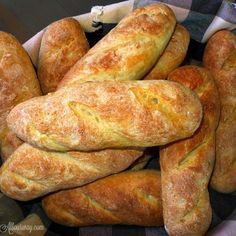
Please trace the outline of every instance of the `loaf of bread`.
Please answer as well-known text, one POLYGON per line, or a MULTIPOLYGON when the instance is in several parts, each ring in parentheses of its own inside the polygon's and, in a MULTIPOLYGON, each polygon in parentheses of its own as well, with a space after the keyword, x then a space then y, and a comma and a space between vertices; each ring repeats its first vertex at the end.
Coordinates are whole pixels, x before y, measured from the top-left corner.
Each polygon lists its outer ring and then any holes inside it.
POLYGON ((58 192, 45 197, 42 202, 44 209, 49 218, 58 223, 69 226, 80 226, 112 224, 140 225, 141 226, 158 226, 163 225, 161 194, 161 185, 160 172, 152 170, 142 170, 140 171, 129 171, 110 176, 96 181, 87 185, 73 189, 58 192))
POLYGON ((236 36, 231 31, 223 30, 214 34, 209 40, 205 49, 203 59, 204 65, 213 73, 220 94, 221 106, 221 113, 220 120, 216 135, 216 161, 211 183, 211 187, 220 192, 227 193, 236 191, 236 36))
MULTIPOLYGON (((203 59, 204 66, 206 67, 214 73, 215 70, 219 70, 224 68, 224 64, 231 55, 233 60, 233 55, 235 55, 236 41, 235 37, 236 37, 233 33, 227 30, 221 30, 217 32, 208 40, 208 41, 204 52, 203 59)), ((218 82, 216 79, 216 83, 218 84, 218 82)), ((232 66, 230 67, 233 67, 233 63, 232 66)))
POLYGON ((54 22, 47 27, 43 35, 40 48, 38 63, 38 76, 42 90, 44 94, 55 91, 59 83, 62 79, 68 70, 88 51, 89 47, 87 40, 83 31, 78 21, 72 18, 65 18, 54 22))
POLYGON ((211 222, 212 216, 212 212, 209 199, 208 186, 213 168, 215 159, 215 132, 218 124, 220 112, 220 102, 218 92, 213 77, 206 69, 194 66, 184 66, 176 69, 169 75, 168 79, 178 82, 194 90, 198 95, 203 106, 203 119, 200 126, 193 136, 187 139, 180 141, 161 147, 160 154, 160 158, 162 182, 162 193, 164 221, 165 227, 169 235, 205 235, 211 222))
POLYGON ((0 170, 0 187, 2 192, 11 198, 23 201, 30 200, 48 193, 63 189, 80 186, 111 174, 117 173, 127 168, 137 159, 143 154, 142 150, 124 150, 108 150, 110 149, 93 152, 73 152, 73 151, 65 153, 55 152, 47 152, 33 147, 26 143, 24 143, 13 153, 3 165, 0 170))
POLYGON ((174 32, 166 48, 159 59, 154 66, 150 72, 146 75, 144 79, 166 79, 169 73, 179 66, 183 61, 185 58, 187 53, 188 47, 190 41, 190 37, 189 33, 186 29, 186 28, 179 24, 177 24, 174 32))
POLYGON ((175 27, 176 22, 175 15, 169 7, 163 4, 158 4, 156 3, 136 9, 129 15, 123 18, 115 28, 111 30, 108 34, 93 47, 89 51, 83 58, 76 63, 63 79, 59 85, 63 87, 66 84, 71 84, 77 81, 92 79, 107 80, 134 80, 141 79, 151 68, 156 62, 159 57, 162 53, 170 39, 175 27))
POLYGON ((24 49, 15 37, 5 32, 0 32, 0 97, 0 144, 1 156, 4 161, 22 142, 7 127, 6 118, 11 109, 16 105, 30 98, 41 95, 39 84, 32 64, 29 57, 24 49))
POLYGON ((9 127, 23 140, 34 145, 48 150, 65 151, 71 150, 86 151, 97 150, 109 148, 144 147, 162 145, 173 141, 191 136, 198 127, 202 118, 202 106, 196 94, 184 86, 178 83, 164 80, 151 81, 113 81, 89 81, 82 83, 78 83, 59 89, 55 93, 32 99, 20 104, 11 111, 7 118, 9 127))

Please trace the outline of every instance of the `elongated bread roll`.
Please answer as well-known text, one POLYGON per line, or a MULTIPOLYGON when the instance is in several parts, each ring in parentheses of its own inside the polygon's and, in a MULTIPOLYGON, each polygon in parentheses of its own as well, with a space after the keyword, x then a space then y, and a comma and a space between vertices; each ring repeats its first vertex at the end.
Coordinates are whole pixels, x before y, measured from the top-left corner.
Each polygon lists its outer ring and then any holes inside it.
MULTIPOLYGON (((92 176, 90 177, 83 174, 79 175, 74 173, 69 180, 61 178, 59 185, 56 180, 46 184, 46 186, 42 185, 37 188, 37 184, 34 182, 24 187, 28 190, 22 190, 20 186, 25 183, 23 180, 29 178, 28 174, 33 172, 36 177, 31 179, 39 178, 43 181, 46 181, 43 174, 47 171, 47 167, 42 163, 51 159, 52 165, 58 165, 65 169, 68 164, 67 161, 63 161, 62 157, 71 157, 72 153, 66 153, 63 155, 59 155, 31 147, 28 145, 23 145, 12 154, 11 162, 16 164, 17 161, 22 160, 29 159, 28 169, 25 173, 23 168, 17 172, 20 177, 16 180, 15 175, 11 173, 16 169, 13 168, 3 167, 3 176, 11 183, 12 188, 16 189, 16 193, 6 188, 5 192, 14 198, 22 200, 28 200, 42 195, 46 193, 70 186, 74 187, 91 181, 109 174, 118 172, 126 168, 141 155, 142 151, 136 152, 132 149, 128 150, 112 150, 102 152, 106 162, 102 164, 100 172, 95 174, 89 172, 86 165, 79 165, 78 171, 82 173, 86 171, 92 176), (119 165, 111 166, 112 162, 116 163, 113 158, 121 156, 119 165), (35 172, 35 163, 41 166, 41 172, 35 172), (55 158, 51 157, 61 157, 60 162, 55 158), (125 155, 127 160, 123 159, 125 155), (72 186, 69 181, 73 182, 72 186), (103 167, 104 173, 102 170, 103 167)), ((79 43, 77 38, 70 46, 66 41, 71 39, 71 37, 76 38, 76 31, 78 31, 78 25, 75 24, 74 20, 68 19, 63 19, 63 20, 53 23, 47 30, 42 41, 40 56, 40 63, 41 83, 43 84, 44 90, 50 89, 55 89, 55 83, 58 82, 58 75, 63 76, 65 66, 64 64, 66 56, 66 67, 75 59, 63 54, 69 50, 73 50, 72 46, 79 47, 73 43, 79 43), (55 67, 59 67, 58 71, 59 73, 54 73, 55 67), (54 64, 51 60, 55 60, 55 54, 57 60, 54 64)), ((48 175, 52 178, 58 178, 56 169, 52 169, 48 175)), ((85 154, 85 156, 101 156, 100 152, 96 153, 94 152, 90 154, 85 154)), ((73 156, 81 156, 81 153, 73 152, 73 156)), ((8 186, 6 181, 3 181, 3 185, 8 186)), ((75 49, 71 56, 75 55, 73 53, 77 53, 75 49)), ((89 166, 93 166, 91 162, 89 166)))
POLYGON ((2 192, 8 196, 15 199, 24 201, 33 199, 42 195, 62 189, 70 188, 80 186, 111 174, 117 173, 127 168, 137 159, 143 154, 142 150, 128 149, 130 150, 105 150, 93 152, 72 152, 64 153, 43 151, 24 143, 19 147, 3 165, 0 170, 0 187, 2 192))
POLYGON ((11 109, 16 105, 30 98, 41 95, 39 84, 32 64, 29 57, 24 49, 15 37, 5 32, 0 32, 0 143, 1 157, 5 160, 22 142, 7 127, 6 118, 11 109))
POLYGON ((119 80, 134 80, 141 79, 152 67, 162 53, 170 39, 175 27, 176 22, 175 15, 169 7, 163 4, 153 4, 136 9, 129 15, 121 20, 117 26, 112 30, 101 40, 79 61, 72 68, 66 75, 60 83, 60 87, 68 84, 72 84, 78 81, 92 79, 97 79, 102 80, 106 79, 119 80))
MULTIPOLYGON (((223 67, 225 62, 229 57, 230 55, 234 55, 235 50, 236 46, 236 36, 231 32, 227 30, 221 30, 217 32, 208 40, 204 53, 203 58, 204 67, 205 66, 206 67, 214 73, 215 70, 219 70, 223 67)), ((233 65, 230 67, 228 67, 228 69, 234 66, 233 65)))
POLYGON ((219 125, 217 129, 216 140, 216 162, 211 182, 211 187, 220 192, 227 193, 236 191, 236 37, 231 31, 223 30, 214 34, 209 40, 205 49, 203 60, 205 66, 210 69, 213 74, 220 94, 221 106, 221 115, 219 125))
POLYGON ((210 225, 212 213, 209 198, 208 185, 213 168, 215 159, 215 132, 218 124, 220 112, 220 104, 218 92, 212 76, 206 69, 194 66, 184 66, 175 70, 169 75, 168 79, 179 82, 184 85, 194 90, 198 95, 203 106, 203 119, 200 126, 193 136, 187 139, 167 145, 161 148, 160 154, 160 158, 162 181, 162 193, 164 220, 165 227, 169 235, 204 235, 210 225))
POLYGON ((161 185, 160 172, 152 170, 142 170, 140 171, 128 171, 104 178, 84 186, 70 190, 62 191, 49 195, 43 199, 43 207, 47 215, 54 221, 60 224, 71 226, 80 226, 104 224, 123 224, 147 226, 159 226, 163 224, 161 196, 161 185))
POLYGON ((41 87, 44 94, 55 91, 59 83, 69 69, 88 51, 89 47, 87 40, 83 31, 78 21, 72 18, 66 18, 56 21, 49 25, 43 35, 39 54, 38 71, 38 75, 40 82, 41 87))
POLYGON ((163 52, 163 53, 156 63, 152 70, 146 75, 144 79, 166 79, 169 73, 179 66, 183 61, 184 60, 187 53, 188 47, 190 41, 190 37, 189 33, 186 29, 186 28, 181 25, 177 24, 174 32, 166 48, 163 52))
POLYGON ((91 81, 75 84, 60 89, 53 94, 29 100, 19 105, 12 110, 8 116, 8 123, 10 128, 23 140, 39 147, 51 150, 64 151, 71 150, 88 151, 108 148, 143 147, 162 145, 176 140, 185 138, 192 135, 199 125, 202 117, 202 109, 201 104, 196 94, 189 89, 175 82, 160 80, 156 81, 91 81))

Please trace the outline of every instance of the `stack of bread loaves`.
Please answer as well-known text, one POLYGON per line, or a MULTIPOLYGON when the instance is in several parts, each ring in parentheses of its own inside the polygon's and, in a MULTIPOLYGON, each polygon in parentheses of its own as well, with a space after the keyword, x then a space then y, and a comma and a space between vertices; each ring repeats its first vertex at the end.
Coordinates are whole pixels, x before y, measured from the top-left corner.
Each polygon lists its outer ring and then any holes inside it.
MULTIPOLYGON (((51 219, 60 224, 71 226, 80 226, 102 224, 126 224, 148 226, 159 226, 164 224, 169 235, 202 235, 207 231, 211 221, 211 208, 209 200, 208 185, 214 167, 215 153, 215 132, 220 118, 220 99, 213 77, 207 69, 194 66, 179 67, 185 58, 189 42, 189 34, 183 26, 176 24, 175 16, 168 6, 161 4, 152 4, 138 9, 121 20, 119 24, 94 46, 90 50, 83 30, 76 20, 68 18, 52 23, 44 32, 39 55, 37 73, 39 80, 27 55, 14 37, 4 32, 0 34, 0 46, 1 57, 0 66, 0 90, 2 95, 0 99, 0 147, 4 163, 0 170, 0 187, 2 192, 11 198, 23 201, 41 197, 44 210, 51 219), (146 148, 161 145, 160 155, 161 171, 153 170, 139 170, 148 159, 146 148), (132 164, 137 171, 127 170, 132 164)), ((224 66, 224 70, 231 70, 235 72, 235 52, 224 66)), ((236 125, 233 117, 230 126, 236 125)), ((235 185, 235 175, 231 183, 235 185)))

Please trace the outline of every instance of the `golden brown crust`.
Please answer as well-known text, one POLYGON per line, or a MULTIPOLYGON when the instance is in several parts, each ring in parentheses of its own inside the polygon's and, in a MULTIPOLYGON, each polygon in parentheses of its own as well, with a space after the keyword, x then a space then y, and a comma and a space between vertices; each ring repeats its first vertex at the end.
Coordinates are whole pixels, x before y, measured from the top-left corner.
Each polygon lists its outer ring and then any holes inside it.
POLYGON ((193 136, 187 139, 173 143, 161 148, 160 156, 162 179, 162 193, 164 217, 165 226, 169 235, 204 235, 208 228, 211 222, 211 208, 209 200, 208 185, 214 164, 215 156, 215 131, 218 124, 220 112, 220 104, 218 92, 212 76, 206 69, 194 66, 184 66, 176 69, 169 75, 168 79, 179 82, 195 91, 198 95, 203 106, 203 119, 200 126, 193 136))
POLYGON ((162 214, 161 193, 161 187, 160 174, 158 171, 150 170, 143 170, 139 171, 128 171, 104 178, 82 187, 64 191, 49 195, 43 199, 43 207, 47 215, 54 221, 60 224, 71 226, 99 225, 104 224, 123 224, 149 226, 159 226, 163 224, 162 214))
POLYGON ((177 24, 174 32, 167 46, 161 56, 156 63, 151 71, 146 75, 144 79, 166 79, 169 73, 179 66, 183 61, 185 58, 190 40, 190 36, 188 31, 181 25, 177 24))
POLYGON ((216 162, 211 182, 211 186, 216 190, 220 192, 227 193, 236 191, 236 37, 231 31, 223 30, 214 34, 209 40, 205 49, 203 61, 205 66, 210 69, 213 74, 219 91, 221 103, 221 113, 220 120, 216 135, 216 162))
POLYGON ((0 181, 1 191, 8 196, 15 199, 24 201, 32 199, 61 189, 65 189, 80 186, 111 174, 117 173, 127 168, 137 159, 143 154, 142 150, 128 149, 130 150, 113 150, 109 149, 101 151, 91 152, 69 152, 65 153, 51 152, 47 152, 33 147, 25 143, 19 147, 3 165, 0 170, 0 181))
POLYGON ((59 87, 63 87, 67 84, 71 84, 83 80, 103 80, 107 79, 116 80, 134 80, 141 79, 150 69, 154 65, 166 46, 174 30, 176 20, 174 14, 170 8, 163 4, 152 4, 147 6, 136 9, 128 16, 122 19, 116 27, 112 30, 101 40, 79 61, 72 68, 66 75, 60 83, 59 87))
POLYGON ((236 47, 236 36, 231 32, 227 30, 223 30, 216 32, 208 41, 204 52, 203 59, 204 66, 210 70, 217 70, 221 69, 224 63, 231 53, 235 51, 236 47))
POLYGON ((43 93, 46 94, 49 92, 52 92, 56 90, 58 84, 64 76, 69 69, 88 51, 89 47, 87 40, 83 31, 78 21, 72 18, 64 18, 64 19, 54 22, 48 26, 43 35, 39 54, 38 75, 43 93))
POLYGON ((30 98, 41 95, 39 84, 32 64, 29 57, 24 49, 15 37, 5 32, 0 32, 0 137, 1 155, 5 160, 8 156, 21 142, 14 134, 9 132, 6 122, 6 118, 11 109, 16 105, 30 98), (11 139, 8 139, 10 135, 11 139))
POLYGON ((196 94, 189 89, 175 82, 160 80, 144 81, 91 81, 75 84, 62 88, 53 94, 29 100, 19 105, 12 110, 8 117, 8 123, 10 128, 23 140, 37 146, 51 150, 65 151, 70 150, 89 151, 107 148, 142 147, 161 145, 180 139, 191 136, 198 127, 202 117, 202 109, 201 104, 196 94))

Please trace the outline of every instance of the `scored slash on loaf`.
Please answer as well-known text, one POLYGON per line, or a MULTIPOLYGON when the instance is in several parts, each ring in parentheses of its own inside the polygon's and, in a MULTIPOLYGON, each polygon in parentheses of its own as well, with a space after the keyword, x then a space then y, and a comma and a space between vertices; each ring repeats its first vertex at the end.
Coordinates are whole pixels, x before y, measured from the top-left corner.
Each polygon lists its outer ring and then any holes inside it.
POLYGON ((120 150, 118 149, 109 149, 92 152, 69 152, 65 153, 55 152, 48 152, 35 148, 25 142, 24 144, 19 147, 3 165, 0 170, 0 181, 1 191, 8 196, 18 200, 24 201, 33 199, 54 191, 80 186, 88 183, 102 177, 122 171, 127 168, 137 159, 143 154, 143 150, 127 149, 120 150))
POLYGON ((215 156, 215 132, 218 124, 220 112, 220 104, 218 91, 213 78, 209 71, 203 68, 195 66, 184 66, 176 69, 168 75, 168 79, 174 81, 178 82, 194 90, 198 95, 203 106, 203 118, 201 124, 194 134, 189 138, 172 143, 160 148, 160 159, 162 178, 162 189, 163 209, 165 228, 170 235, 204 235, 209 227, 212 219, 212 214, 208 190, 208 186, 211 174, 214 166, 215 156))
POLYGON ((43 199, 42 204, 45 211, 49 218, 58 223, 69 226, 103 225, 110 224, 123 224, 149 226, 158 226, 163 225, 161 193, 161 179, 160 172, 153 170, 142 170, 140 171, 128 171, 104 178, 84 186, 69 190, 61 191, 47 196, 43 199))
MULTIPOLYGON (((52 92, 45 96, 34 98, 17 105, 7 117, 8 127, 24 142, 0 168, 0 181, 1 191, 8 196, 18 200, 25 201, 47 195, 43 200, 44 210, 53 221, 70 226, 81 226, 101 224, 126 224, 148 226, 161 226, 164 220, 166 229, 170 235, 203 235, 209 227, 211 220, 211 207, 207 188, 213 168, 215 149, 215 132, 219 116, 219 101, 217 91, 209 72, 203 68, 191 66, 183 67, 171 72, 183 62, 189 43, 189 34, 185 28, 177 24, 173 12, 164 4, 154 4, 137 9, 125 18, 86 54, 66 73, 76 60, 77 53, 61 41, 67 41, 67 36, 77 34, 68 24, 78 25, 75 20, 65 19, 48 27, 41 45, 38 74, 44 93, 52 92), (126 170, 137 160, 135 168, 142 168, 149 158, 146 154, 140 159, 146 147, 161 146, 160 156, 162 176, 162 202, 160 198, 161 194, 160 173, 151 170, 131 171, 107 177, 109 175, 126 170), (62 38, 61 30, 65 25, 68 31, 62 38), (159 80, 165 79, 169 74, 169 81, 159 80), (164 211, 162 216, 162 203, 164 211)), ((235 67, 235 56, 234 51, 224 62, 218 75, 235 67)), ((80 57, 88 48, 83 32, 79 29, 83 40, 80 57)), ((232 107, 227 104, 222 110, 231 111, 232 107)), ((227 125, 235 116, 230 116, 227 125)))
POLYGON ((137 147, 144 147, 162 145, 173 141, 191 136, 198 127, 201 121, 202 115, 202 106, 196 94, 189 89, 178 83, 169 81, 150 81, 125 81, 121 82, 115 81, 92 81, 76 84, 62 88, 53 94, 32 99, 20 104, 11 111, 7 119, 10 128, 23 140, 36 146, 50 150, 63 151, 73 150, 86 151, 96 150, 108 148, 137 147))
MULTIPOLYGON (((84 72, 95 75, 99 69, 106 70, 106 72, 117 74, 117 70, 114 70, 114 64, 103 63, 108 55, 114 55, 118 48, 113 45, 119 41, 118 47, 124 51, 129 47, 134 47, 133 53, 128 55, 122 54, 122 60, 117 62, 118 69, 127 68, 122 75, 116 76, 116 79, 125 79, 128 75, 128 79, 140 79, 143 73, 149 70, 152 65, 150 62, 146 63, 135 63, 141 58, 148 58, 149 54, 154 52, 153 50, 147 51, 147 41, 157 54, 152 54, 152 59, 158 57, 164 49, 174 29, 175 23, 175 18, 173 12, 166 6, 159 4, 139 9, 130 15, 128 20, 123 20, 121 26, 119 23, 119 30, 114 30, 101 43, 96 46, 96 49, 91 50, 89 56, 84 57, 91 62, 88 67, 87 60, 82 67, 78 69, 78 65, 75 66, 77 74, 69 73, 75 79, 84 72), (164 40, 161 44, 155 45, 160 38, 164 40), (159 33, 154 37, 153 32, 159 33), (126 32, 126 36, 122 38, 124 32, 126 32), (90 56, 95 53, 95 57, 90 56), (128 74, 132 71, 133 75, 128 74), (133 22, 131 27, 130 21, 133 22), (98 62, 97 58, 101 58, 98 62)), ((76 156, 80 156, 83 154, 76 152, 59 154, 61 153, 46 152, 24 143, 19 149, 15 151, 11 158, 11 161, 6 163, 1 169, 2 191, 14 198, 24 200, 31 199, 57 189, 71 186, 66 179, 62 178, 60 183, 57 182, 57 169, 51 168, 49 174, 44 162, 55 164, 62 169, 69 164, 58 157, 62 156, 66 159, 72 159, 76 156), (29 161, 27 170, 24 168, 15 169, 19 160, 24 161, 29 158, 33 162, 29 161), (37 178, 41 178, 41 184, 37 183, 37 178), (51 180, 46 185, 42 184, 47 182, 46 178, 51 180), (9 188, 7 183, 11 183, 11 188, 9 188), (15 188, 15 192, 10 191, 15 188)), ((82 175, 78 176, 75 174, 70 178, 76 178, 76 181, 72 181, 74 186, 91 181, 91 178, 99 178, 107 174, 114 173, 126 168, 143 153, 141 151, 134 153, 133 149, 123 151, 116 149, 111 151, 109 155, 104 155, 108 152, 102 152, 107 163, 99 173, 92 177, 82 175), (116 168, 106 172, 105 169, 110 167, 108 163, 118 156, 125 156, 120 164, 116 168)), ((48 40, 42 42, 39 61, 40 66, 48 66, 47 69, 53 71, 52 67, 55 63, 47 63, 45 60, 51 51, 57 51, 55 43, 59 43, 68 38, 61 38, 57 42, 48 40)), ((51 37, 46 33, 50 33, 53 27, 57 28, 53 32, 55 34, 59 27, 56 26, 66 23, 67 25, 72 22, 66 19, 52 24, 44 34, 46 40, 51 37)), ((55 87, 50 78, 42 74, 39 68, 40 83, 44 83, 45 89, 47 84, 48 88, 52 85, 55 87), (42 82, 44 78, 47 82, 42 82)), ((101 154, 93 152, 90 157, 93 159, 93 155, 101 154)), ((73 33, 74 32, 68 31, 68 33, 73 33)), ((105 75, 99 72, 101 75, 105 75)))
POLYGON ((176 21, 174 13, 169 7, 162 4, 153 4, 134 10, 131 14, 123 18, 115 28, 113 29, 92 48, 88 52, 82 59, 77 62, 65 76, 59 85, 59 87, 86 80, 137 80, 142 78, 151 68, 156 62, 164 50, 170 39, 175 27, 176 21))

